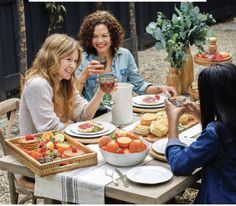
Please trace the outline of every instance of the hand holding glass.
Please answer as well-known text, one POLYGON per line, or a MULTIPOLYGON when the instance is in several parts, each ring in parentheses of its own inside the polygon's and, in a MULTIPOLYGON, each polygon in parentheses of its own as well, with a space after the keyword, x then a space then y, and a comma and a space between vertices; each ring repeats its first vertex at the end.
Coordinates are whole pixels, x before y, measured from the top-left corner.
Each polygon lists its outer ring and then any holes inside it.
POLYGON ((99 84, 102 91, 106 93, 104 97, 105 97, 105 100, 103 100, 102 104, 111 106, 112 105, 115 103, 110 99, 112 98, 110 93, 111 93, 115 85, 115 76, 111 73, 103 73, 105 74, 100 74, 99 77, 99 84))
POLYGON ((106 56, 98 56, 93 59, 96 60, 100 62, 100 65, 101 63, 104 67, 105 68, 100 68, 104 70, 105 70, 107 65, 107 60, 106 56))

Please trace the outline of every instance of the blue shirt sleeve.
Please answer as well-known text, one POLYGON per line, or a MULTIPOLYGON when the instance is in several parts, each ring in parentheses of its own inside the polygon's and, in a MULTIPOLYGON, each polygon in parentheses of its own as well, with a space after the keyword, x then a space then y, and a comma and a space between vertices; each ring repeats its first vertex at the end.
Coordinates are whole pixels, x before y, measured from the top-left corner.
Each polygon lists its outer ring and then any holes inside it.
POLYGON ((215 127, 211 124, 204 130, 199 138, 193 143, 188 147, 184 147, 184 145, 178 140, 168 142, 166 150, 166 155, 168 162, 170 165, 172 170, 175 175, 191 175, 194 170, 198 168, 203 166, 211 161, 212 158, 216 155, 219 150, 219 141, 215 131, 215 127))

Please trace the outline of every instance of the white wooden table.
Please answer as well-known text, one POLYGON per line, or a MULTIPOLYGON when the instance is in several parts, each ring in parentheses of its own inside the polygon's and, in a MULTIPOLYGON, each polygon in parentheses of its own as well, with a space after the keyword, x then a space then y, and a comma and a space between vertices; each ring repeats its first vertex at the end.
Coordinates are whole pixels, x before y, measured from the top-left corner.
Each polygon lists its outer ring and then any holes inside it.
MULTIPOLYGON (((197 170, 190 176, 175 176, 168 182, 160 184, 155 185, 151 185, 137 184, 133 182, 129 181, 130 186, 129 188, 125 188, 122 183, 118 178, 119 186, 115 186, 112 182, 106 185, 105 192, 105 196, 111 198, 128 202, 138 204, 160 204, 165 203, 183 191, 190 186, 197 182, 201 177, 201 170, 197 170)), ((27 176, 34 177, 34 173, 27 168, 12 156, 9 155, 4 157, 0 158, 0 169, 19 174, 27 176)), ((156 165, 165 167, 169 169, 169 165, 166 163, 154 159, 149 162, 145 165, 156 165)), ((109 113, 96 118, 96 120, 111 122, 111 114, 109 113)), ((140 117, 134 116, 134 123, 140 117)))

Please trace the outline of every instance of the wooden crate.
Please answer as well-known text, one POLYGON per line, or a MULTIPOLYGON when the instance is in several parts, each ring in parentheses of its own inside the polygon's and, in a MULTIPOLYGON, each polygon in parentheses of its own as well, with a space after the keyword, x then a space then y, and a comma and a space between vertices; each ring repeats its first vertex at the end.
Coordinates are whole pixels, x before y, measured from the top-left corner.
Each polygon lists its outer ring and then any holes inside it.
MULTIPOLYGON (((36 174, 40 176, 44 176, 57 173, 66 171, 77 168, 90 166, 98 164, 97 153, 81 143, 73 139, 64 133, 62 132, 65 137, 65 140, 67 140, 68 144, 81 150, 84 151, 85 154, 80 155, 75 157, 70 157, 45 163, 41 163, 36 160, 28 154, 22 150, 19 146, 17 146, 19 138, 23 138, 25 137, 18 137, 5 140, 7 148, 10 154, 14 155, 18 160, 36 174)), ((41 135, 44 133, 39 133, 33 135, 37 136, 41 135)))

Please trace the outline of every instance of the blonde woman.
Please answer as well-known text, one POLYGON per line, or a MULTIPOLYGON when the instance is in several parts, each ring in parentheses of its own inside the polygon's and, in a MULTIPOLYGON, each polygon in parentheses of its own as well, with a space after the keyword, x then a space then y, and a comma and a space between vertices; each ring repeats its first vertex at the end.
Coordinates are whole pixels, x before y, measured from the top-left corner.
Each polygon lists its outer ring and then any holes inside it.
POLYGON ((22 80, 22 94, 19 112, 19 116, 20 134, 23 135, 30 133, 42 132, 50 130, 63 129, 70 123, 77 121, 87 120, 92 118, 97 110, 104 94, 99 87, 97 91, 89 103, 82 97, 80 95, 75 86, 75 74, 74 72, 81 62, 82 53, 77 41, 70 37, 64 34, 53 34, 46 39, 36 57, 31 68, 27 71, 25 76, 22 80))

